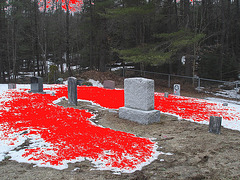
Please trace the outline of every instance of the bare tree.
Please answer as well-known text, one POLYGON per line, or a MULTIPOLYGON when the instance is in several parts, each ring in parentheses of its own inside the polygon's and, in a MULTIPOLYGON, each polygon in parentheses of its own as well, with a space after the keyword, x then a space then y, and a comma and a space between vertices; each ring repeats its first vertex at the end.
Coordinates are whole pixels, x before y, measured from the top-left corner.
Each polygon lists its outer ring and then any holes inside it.
POLYGON ((66 62, 68 70, 69 75, 72 76, 72 73, 70 65, 70 46, 69 39, 70 41, 69 28, 70 24, 69 23, 69 14, 70 16, 69 7, 69 0, 65 0, 66 6, 66 62))

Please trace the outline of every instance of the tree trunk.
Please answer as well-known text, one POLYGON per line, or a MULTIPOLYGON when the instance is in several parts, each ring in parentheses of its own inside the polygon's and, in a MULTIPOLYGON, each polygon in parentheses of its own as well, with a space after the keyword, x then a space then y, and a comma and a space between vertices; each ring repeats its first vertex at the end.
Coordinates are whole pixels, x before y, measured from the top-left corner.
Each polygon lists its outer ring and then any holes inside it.
POLYGON ((35 33, 34 31, 35 39, 35 55, 37 62, 37 72, 39 77, 40 75, 40 70, 39 65, 40 67, 39 60, 40 62, 39 47, 38 32, 38 21, 37 16, 38 6, 37 2, 38 4, 37 0, 34 0, 34 27, 35 33))
POLYGON ((46 18, 46 0, 44 0, 44 23, 43 21, 44 30, 43 35, 44 33, 44 58, 43 65, 42 74, 44 73, 46 77, 48 75, 47 60, 47 32, 46 27, 47 29, 46 23, 47 19, 46 18))
POLYGON ((225 11, 225 5, 224 1, 226 0, 221 0, 221 13, 222 23, 221 38, 221 56, 219 66, 220 70, 219 68, 219 75, 221 81, 222 79, 223 70, 222 72, 223 65, 223 62, 225 50, 225 44, 224 46, 225 40, 226 26, 225 11))
POLYGON ((13 22, 12 35, 12 52, 13 68, 13 74, 14 82, 16 82, 16 62, 17 58, 16 55, 17 57, 16 50, 16 33, 17 35, 16 28, 16 22, 13 18, 13 22))
POLYGON ((177 32, 178 30, 178 23, 179 25, 178 20, 178 15, 177 4, 177 0, 174 0, 174 6, 175 10, 174 8, 175 12, 175 17, 176 15, 175 20, 175 28, 177 32))
MULTIPOLYGON (((99 69, 101 72, 105 72, 105 55, 101 53, 101 56, 99 58, 100 62, 99 63, 99 69)), ((101 49, 100 51, 102 51, 101 49)))
POLYGON ((11 33, 10 28, 10 20, 8 20, 7 25, 7 54, 8 68, 8 81, 10 84, 11 80, 11 66, 10 53, 11 55, 10 48, 10 43, 11 45, 10 36, 11 33))
POLYGON ((184 0, 184 17, 185 21, 184 19, 185 24, 184 22, 185 28, 186 29, 188 29, 189 25, 190 15, 190 4, 189 0, 184 0))
POLYGON ((65 1, 66 5, 66 11, 67 9, 66 16, 66 62, 68 70, 69 76, 72 76, 72 73, 70 65, 70 45, 69 41, 70 37, 69 32, 69 24, 70 26, 69 21, 69 0, 67 0, 65 1))
MULTIPOLYGON (((91 30, 90 37, 90 43, 89 56, 90 66, 90 70, 94 69, 93 68, 93 29, 94 28, 91 28, 90 32, 91 30)), ((91 23, 91 26, 93 27, 93 12, 92 8, 93 8, 92 4, 92 0, 89 0, 90 6, 90 15, 91 21, 90 19, 91 23)))

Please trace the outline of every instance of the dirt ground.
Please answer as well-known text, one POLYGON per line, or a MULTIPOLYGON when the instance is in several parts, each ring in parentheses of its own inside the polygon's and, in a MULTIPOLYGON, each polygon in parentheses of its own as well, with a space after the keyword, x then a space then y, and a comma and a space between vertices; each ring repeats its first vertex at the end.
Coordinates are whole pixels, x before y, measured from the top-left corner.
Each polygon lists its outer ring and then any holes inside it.
MULTIPOLYGON (((100 125, 116 130, 132 133, 140 137, 156 138, 159 147, 158 151, 169 153, 173 155, 160 154, 157 160, 146 166, 142 170, 129 174, 116 175, 109 171, 103 171, 91 170, 93 166, 90 161, 85 161, 77 163, 69 163, 69 168, 62 170, 58 170, 50 168, 35 167, 34 164, 19 163, 15 161, 12 161, 7 158, 0 163, 0 180, 10 180, 14 179, 29 180, 35 179, 43 180, 47 179, 56 180, 60 179, 73 180, 86 180, 90 179, 95 180, 114 179, 143 180, 182 179, 192 180, 209 179, 223 180, 232 179, 240 180, 240 132, 223 128, 220 135, 208 133, 208 126, 195 123, 183 120, 179 120, 175 117, 167 115, 161 114, 161 122, 148 125, 141 125, 137 123, 118 118, 118 111, 103 109, 86 102, 78 102, 78 106, 70 106, 79 109, 85 109, 97 115, 93 122, 100 125)), ((182 93, 182 95, 202 98, 210 95, 202 94, 197 94, 186 89, 182 93)), ((161 92, 170 91, 166 87, 161 88, 157 86, 156 91, 161 92)), ((57 105, 69 107, 67 101, 63 101, 57 105)), ((123 82, 121 79, 116 87, 123 87, 123 82)), ((109 79, 106 75, 105 79, 109 79)))
MULTIPOLYGON (((159 147, 158 151, 169 153, 173 155, 160 154, 157 160, 153 161, 150 165, 145 166, 142 170, 129 174, 116 175, 109 171, 104 171, 90 170, 94 166, 88 161, 70 164, 68 169, 60 170, 49 168, 44 168, 36 167, 32 164, 20 163, 6 159, 0 163, 0 180, 11 179, 23 179, 21 180, 39 179, 43 180, 50 179, 86 180, 90 179, 94 180, 115 179, 143 180, 176 179, 190 179, 194 180, 203 179, 240 179, 240 132, 222 128, 222 134, 218 135, 208 133, 208 126, 195 123, 183 120, 179 120, 175 117, 167 115, 161 114, 161 122, 148 125, 141 125, 137 123, 121 119, 119 119, 117 110, 109 110, 98 107, 86 102, 78 102, 78 106, 70 106, 79 109, 85 109, 97 115, 93 122, 100 125, 116 130, 132 133, 140 137, 156 138, 159 147)), ((70 107, 65 100, 58 104, 65 107, 70 107)))

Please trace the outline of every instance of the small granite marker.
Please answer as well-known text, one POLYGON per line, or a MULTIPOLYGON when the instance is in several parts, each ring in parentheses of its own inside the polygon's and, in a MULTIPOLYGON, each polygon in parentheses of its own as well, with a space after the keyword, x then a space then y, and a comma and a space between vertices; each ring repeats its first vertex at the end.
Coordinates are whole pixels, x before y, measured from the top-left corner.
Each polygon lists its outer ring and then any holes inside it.
POLYGON ((86 81, 84 79, 81 79, 77 80, 77 85, 82 86, 82 82, 83 83, 86 81))
POLYGON ((168 92, 165 92, 164 95, 165 98, 168 98, 169 95, 168 92))
POLYGON ((180 96, 180 84, 174 84, 174 95, 180 96))
POLYGON ((16 84, 12 83, 8 84, 8 89, 16 89, 16 84))
POLYGON ((43 93, 43 94, 46 92, 43 92, 43 79, 40 77, 35 76, 30 78, 31 86, 31 90, 28 92, 32 93, 30 92, 35 93, 43 93))
POLYGON ((58 78, 56 82, 58 84, 63 84, 63 78, 58 78))
POLYGON ((72 105, 75 105, 76 107, 77 103, 77 79, 74 77, 69 77, 68 80, 68 103, 72 105))
POLYGON ((221 130, 221 127, 222 117, 210 116, 209 128, 209 132, 212 133, 216 134, 220 134, 221 130))
POLYGON ((150 79, 142 78, 128 78, 124 80, 124 89, 125 107, 123 107, 119 108, 119 118, 125 119, 140 123, 141 124, 147 124, 160 121, 160 111, 156 110, 154 110, 154 81, 150 79))
POLYGON ((115 89, 115 81, 109 80, 105 80, 103 83, 104 88, 109 89, 115 89))

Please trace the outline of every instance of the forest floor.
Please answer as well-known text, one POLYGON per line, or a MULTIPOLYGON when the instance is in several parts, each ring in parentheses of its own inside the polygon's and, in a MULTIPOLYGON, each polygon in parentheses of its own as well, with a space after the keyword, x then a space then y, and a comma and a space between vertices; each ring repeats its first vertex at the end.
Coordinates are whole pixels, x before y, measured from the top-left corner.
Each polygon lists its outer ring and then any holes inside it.
MULTIPOLYGON (((79 102, 77 106, 70 106, 79 109, 85 109, 97 115, 93 122, 99 125, 116 130, 132 133, 140 137, 155 138, 159 146, 157 150, 161 152, 157 160, 148 165, 143 167, 141 171, 137 171, 130 174, 122 173, 121 175, 117 175, 110 171, 91 170, 93 166, 90 161, 86 161, 75 163, 69 163, 69 168, 62 170, 58 170, 50 168, 36 167, 32 164, 20 163, 6 159, 0 162, 0 179, 39 179, 43 180, 48 179, 75 179, 73 180, 91 179, 95 180, 114 179, 144 180, 151 179, 190 179, 194 180, 203 179, 239 179, 240 175, 240 135, 239 131, 222 128, 220 135, 208 133, 208 126, 183 120, 179 120, 173 116, 162 114, 160 122, 148 125, 141 125, 137 123, 118 118, 118 111, 105 109, 87 102, 79 102)), ((116 81, 116 87, 123 88, 123 78, 116 76, 111 73, 101 73, 95 72, 95 74, 87 72, 78 76, 88 79, 100 80, 101 84, 104 79, 111 79, 116 81)), ((208 94, 199 93, 189 88, 181 89, 181 95, 191 97, 202 98, 212 96, 208 94)), ((161 86, 156 82, 155 87, 155 91, 160 92, 167 92, 171 93, 169 89, 161 86)), ((68 102, 64 100, 57 105, 69 107, 68 102)))

